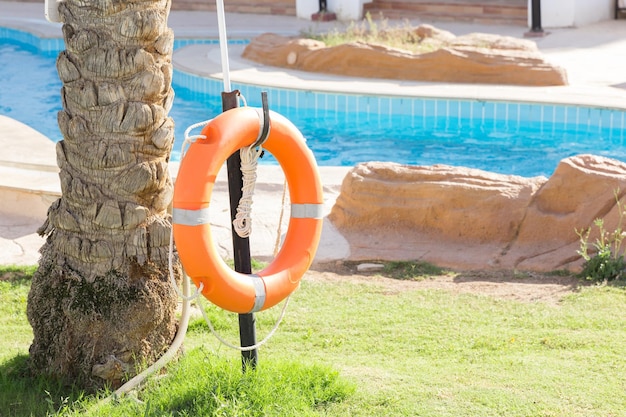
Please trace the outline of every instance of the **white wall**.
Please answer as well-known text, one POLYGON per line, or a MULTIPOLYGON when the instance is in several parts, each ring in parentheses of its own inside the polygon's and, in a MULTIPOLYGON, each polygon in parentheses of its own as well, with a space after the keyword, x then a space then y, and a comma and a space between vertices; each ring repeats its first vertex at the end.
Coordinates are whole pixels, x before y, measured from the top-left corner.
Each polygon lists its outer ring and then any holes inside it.
POLYGON ((577 8, 574 22, 574 26, 582 26, 604 20, 614 19, 614 0, 577 0, 577 8))
POLYGON ((296 11, 297 17, 310 20, 311 19, 311 15, 319 11, 319 4, 318 0, 296 0, 296 11))
POLYGON ((346 21, 355 20, 360 20, 363 16, 363 0, 327 0, 328 9, 336 14, 338 20, 346 21))
MULTIPOLYGON (((541 19, 542 27, 548 28, 585 26, 596 22, 613 18, 615 0, 541 0, 541 19)), ((372 0, 327 0, 328 11, 336 13, 338 19, 343 21, 358 20, 363 17, 363 4, 372 0)), ((319 0, 296 0, 296 9, 298 18, 311 19, 311 15, 319 11, 319 0)), ((528 25, 531 26, 531 4, 532 0, 528 0, 528 25)))
MULTIPOLYGON (((596 22, 613 18, 614 4, 614 0, 541 0, 541 22, 543 28, 572 27, 576 27, 588 25, 596 22)), ((528 22, 530 28, 532 19, 531 6, 532 0, 528 0, 529 14, 528 22)))
MULTIPOLYGON (((541 0, 541 23, 543 28, 558 27, 569 27, 573 26, 575 11, 575 0, 541 0)), ((529 22, 529 27, 532 27, 532 0, 529 0, 528 4, 529 22)))
MULTIPOLYGON (((372 1, 370 0, 327 0, 327 10, 336 14, 338 20, 346 21, 355 20, 360 20, 363 16, 363 4, 372 1)), ((311 19, 311 15, 319 11, 319 0, 296 0, 296 12, 298 17, 307 19, 311 19)))

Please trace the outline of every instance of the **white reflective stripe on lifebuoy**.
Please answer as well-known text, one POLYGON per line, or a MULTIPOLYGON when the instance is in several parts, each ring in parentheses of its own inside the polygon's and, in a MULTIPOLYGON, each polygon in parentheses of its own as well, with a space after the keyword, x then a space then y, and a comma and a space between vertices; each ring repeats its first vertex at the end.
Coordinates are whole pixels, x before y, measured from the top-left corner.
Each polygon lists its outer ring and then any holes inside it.
POLYGON ((174 208, 172 210, 172 220, 173 224, 176 224, 188 226, 194 226, 206 224, 210 224, 209 213, 209 207, 201 209, 193 210, 174 208))
POLYGON ((301 204, 293 203, 291 206, 291 218, 306 218, 319 219, 323 218, 323 204, 301 204))
POLYGON ((266 290, 264 282, 262 278, 259 275, 253 274, 249 276, 252 280, 255 291, 255 300, 254 305, 252 309, 249 313, 257 312, 261 310, 265 302, 266 296, 266 290))

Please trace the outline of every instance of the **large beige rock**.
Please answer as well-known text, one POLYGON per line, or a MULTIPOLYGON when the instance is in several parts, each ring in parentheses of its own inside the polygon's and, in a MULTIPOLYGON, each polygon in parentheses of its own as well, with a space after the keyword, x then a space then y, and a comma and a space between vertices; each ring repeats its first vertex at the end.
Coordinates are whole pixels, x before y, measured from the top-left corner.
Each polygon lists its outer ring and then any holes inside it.
POLYGON ((269 33, 254 38, 245 48, 242 57, 267 65, 309 71, 361 77, 424 81, 521 85, 540 86, 568 84, 565 71, 546 62, 533 42, 516 38, 485 34, 472 34, 456 38, 448 32, 437 31, 428 27, 420 27, 414 32, 421 36, 431 36, 424 41, 432 52, 418 53, 365 42, 353 42, 330 47, 319 41, 300 38, 289 38, 269 33))
POLYGON ((337 227, 351 230, 381 228, 390 228, 435 234, 443 239, 483 242, 509 242, 514 238, 532 196, 546 179, 542 177, 530 179, 514 176, 506 176, 474 169, 442 165, 426 166, 410 166, 391 163, 370 162, 358 165, 344 179, 341 193, 331 213, 331 219, 337 227))
MULTIPOLYGON (((626 190, 626 164, 615 160, 591 155, 580 155, 560 161, 554 173, 534 197, 526 211, 526 216, 519 228, 519 232, 510 249, 502 259, 503 264, 530 270, 561 269, 576 269, 582 260, 577 254, 580 244, 576 230, 581 230, 591 227, 595 219, 602 218, 608 230, 613 231, 618 225, 620 217, 616 198, 622 199, 626 190)), ((595 241, 597 235, 597 228, 592 227, 591 240, 595 241)))
POLYGON ((608 229, 613 230, 620 221, 614 191, 626 188, 626 164, 609 159, 590 155, 581 155, 562 160, 550 180, 543 177, 528 178, 490 173, 479 170, 438 165, 425 167, 373 162, 358 165, 345 177, 340 194, 328 218, 351 244, 351 259, 426 260, 443 266, 459 268, 513 268, 541 271, 561 269, 578 270, 583 262, 577 252, 579 245, 577 231, 591 226, 596 218, 604 218, 608 229))

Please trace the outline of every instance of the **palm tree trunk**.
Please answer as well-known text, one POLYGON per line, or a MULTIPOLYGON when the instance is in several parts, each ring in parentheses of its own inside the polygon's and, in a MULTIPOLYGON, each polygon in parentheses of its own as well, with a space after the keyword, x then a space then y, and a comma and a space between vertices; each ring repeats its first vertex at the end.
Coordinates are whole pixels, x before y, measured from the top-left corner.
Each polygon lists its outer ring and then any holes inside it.
MULTIPOLYGON (((171 1, 65 0, 60 6, 66 50, 58 54, 57 67, 63 86, 61 92, 63 108, 58 115, 59 126, 64 138, 57 146, 57 161, 60 168, 62 195, 49 209, 47 221, 38 231, 47 238, 28 298, 28 317, 35 334, 30 350, 31 364, 36 371, 82 381, 84 385, 119 384, 136 373, 139 367, 151 363, 167 349, 175 334, 176 295, 168 282, 168 251, 170 228, 168 209, 173 187, 167 168, 173 139, 173 121, 167 116, 174 96, 171 86, 173 33, 166 25, 171 1)), ((178 280, 181 270, 176 264, 175 271, 178 280)))

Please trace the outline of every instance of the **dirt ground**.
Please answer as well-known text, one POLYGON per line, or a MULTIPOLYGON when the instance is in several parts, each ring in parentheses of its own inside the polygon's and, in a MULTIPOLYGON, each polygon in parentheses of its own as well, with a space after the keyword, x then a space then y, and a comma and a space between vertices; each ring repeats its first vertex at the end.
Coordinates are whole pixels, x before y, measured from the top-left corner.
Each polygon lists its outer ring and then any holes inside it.
POLYGON ((558 304, 565 296, 578 290, 584 284, 574 275, 558 275, 530 272, 508 271, 452 271, 443 275, 431 276, 418 280, 410 280, 387 277, 382 271, 362 272, 357 271, 357 266, 361 263, 334 262, 336 263, 314 264, 304 278, 313 281, 328 281, 347 280, 358 283, 374 283, 385 287, 392 292, 399 292, 414 289, 439 289, 457 293, 471 293, 524 302, 543 302, 551 304, 558 304))
MULTIPOLYGON (((450 271, 446 274, 431 276, 417 280, 412 280, 393 278, 380 271, 362 272, 357 271, 358 265, 369 262, 345 262, 340 261, 331 263, 315 263, 306 274, 304 279, 310 281, 326 282, 347 281, 366 284, 374 284, 382 286, 390 293, 396 293, 408 290, 421 289, 439 289, 457 293, 471 293, 524 302, 544 302, 550 304, 558 304, 563 297, 576 291, 582 286, 586 284, 573 275, 557 275, 532 272, 506 271, 450 271)), ((7 281, 21 277, 23 273, 9 271, 0 275, 0 281, 7 281)))

